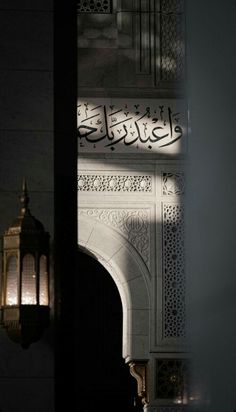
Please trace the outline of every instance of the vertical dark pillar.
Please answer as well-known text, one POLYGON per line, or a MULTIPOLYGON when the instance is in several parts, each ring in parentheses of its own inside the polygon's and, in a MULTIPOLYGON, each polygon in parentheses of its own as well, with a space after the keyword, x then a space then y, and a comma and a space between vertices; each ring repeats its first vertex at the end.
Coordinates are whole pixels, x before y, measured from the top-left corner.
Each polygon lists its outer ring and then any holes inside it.
POLYGON ((77 58, 76 35, 77 30, 76 19, 76 1, 63 0, 59 2, 55 0, 54 5, 55 16, 54 25, 54 73, 55 77, 54 90, 54 125, 55 129, 54 140, 54 171, 55 193, 55 282, 56 286, 55 291, 56 332, 55 341, 55 411, 61 410, 61 405, 66 403, 68 411, 75 402, 74 361, 74 354, 75 322, 74 309, 76 294, 75 280, 77 272, 76 268, 77 236, 77 149, 76 126, 77 74, 77 58))
POLYGON ((187 260, 192 312, 190 320, 192 332, 197 390, 196 394, 202 401, 201 411, 215 412, 234 411, 236 407, 236 383, 235 379, 236 359, 235 353, 236 341, 235 319, 236 315, 236 261, 235 257, 236 211, 235 181, 236 173, 235 155, 236 151, 235 117, 236 109, 235 99, 236 85, 236 56, 235 52, 236 36, 236 0, 221 1, 187 0, 188 88, 191 132, 189 136, 189 154, 187 210, 188 216, 186 221, 187 235, 187 260))

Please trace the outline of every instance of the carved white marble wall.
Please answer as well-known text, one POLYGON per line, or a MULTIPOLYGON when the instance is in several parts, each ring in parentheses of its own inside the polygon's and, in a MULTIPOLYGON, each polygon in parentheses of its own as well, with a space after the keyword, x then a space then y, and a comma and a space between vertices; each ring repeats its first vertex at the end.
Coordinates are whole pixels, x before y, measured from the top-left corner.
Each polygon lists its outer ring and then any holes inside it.
POLYGON ((184 212, 183 199, 185 188, 184 162, 180 160, 163 160, 121 157, 117 158, 102 154, 98 156, 80 156, 78 163, 78 187, 79 223, 78 228, 79 244, 94 253, 114 278, 121 295, 124 312, 123 353, 127 361, 134 359, 149 359, 149 396, 152 405, 161 405, 165 396, 164 404, 173 405, 173 399, 169 400, 163 388, 157 391, 157 380, 160 389, 165 367, 182 375, 186 368, 187 348, 185 341, 186 334, 185 315, 184 221, 184 212), (136 284, 128 280, 138 278, 138 290, 136 284), (135 308, 132 304, 135 299, 135 308), (125 312, 128 307, 130 312, 125 312))
POLYGON ((79 155, 78 170, 79 238, 82 245, 95 254, 113 276, 121 295, 124 312, 123 354, 127 361, 139 361, 130 367, 138 382, 138 392, 145 392, 147 382, 147 394, 142 396, 146 412, 176 412, 185 403, 187 366, 185 286, 184 251, 184 216, 183 199, 185 186, 184 171, 184 161, 187 150, 187 110, 182 86, 185 78, 184 0, 112 0, 104 2, 78 2, 78 54, 80 63, 78 67, 78 145, 79 155), (135 282, 130 282, 136 275, 140 286, 135 289, 135 282), (143 365, 141 360, 148 360, 148 367, 143 365))

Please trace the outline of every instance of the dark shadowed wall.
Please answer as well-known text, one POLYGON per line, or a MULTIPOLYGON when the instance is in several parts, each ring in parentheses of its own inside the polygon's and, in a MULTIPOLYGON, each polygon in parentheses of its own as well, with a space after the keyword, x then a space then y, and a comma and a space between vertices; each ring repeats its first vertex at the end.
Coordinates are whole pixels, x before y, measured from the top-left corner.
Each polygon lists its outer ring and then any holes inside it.
MULTIPOLYGON (((51 245, 53 241, 53 91, 53 2, 49 0, 22 1, 12 0, 2 1, 0 3, 0 230, 1 236, 19 213, 19 198, 23 176, 27 179, 30 195, 30 207, 32 214, 40 220, 51 236, 51 245)), ((52 327, 49 327, 39 342, 31 345, 29 349, 25 350, 15 343, 11 342, 4 331, 0 329, 0 412, 52 412, 54 408, 54 377, 53 334, 52 327)))
POLYGON ((235 122, 236 60, 235 50, 236 34, 235 16, 236 12, 235 0, 221 1, 188 0, 187 7, 188 85, 190 120, 187 214, 187 242, 188 270, 190 277, 192 318, 190 318, 195 352, 195 369, 198 373, 198 391, 202 401, 201 410, 215 412, 227 411, 232 412, 236 409, 236 390, 235 381, 236 355, 236 329, 235 325, 236 307, 236 262, 235 258, 236 208, 235 182, 236 172, 235 152, 236 148, 235 122))

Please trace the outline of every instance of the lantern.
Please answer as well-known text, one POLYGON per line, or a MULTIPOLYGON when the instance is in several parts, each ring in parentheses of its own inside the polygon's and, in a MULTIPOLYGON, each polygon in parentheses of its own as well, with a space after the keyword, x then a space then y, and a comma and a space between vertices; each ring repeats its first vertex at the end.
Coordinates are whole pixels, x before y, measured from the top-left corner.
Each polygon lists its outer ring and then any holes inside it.
POLYGON ((28 347, 31 343, 40 339, 45 328, 49 322, 49 234, 44 229, 42 223, 33 216, 28 208, 29 200, 26 182, 24 179, 22 194, 20 198, 21 204, 21 208, 19 216, 15 219, 13 223, 5 232, 3 238, 3 264, 2 285, 1 308, 1 322, 10 337, 13 341, 18 342, 24 347, 28 347))

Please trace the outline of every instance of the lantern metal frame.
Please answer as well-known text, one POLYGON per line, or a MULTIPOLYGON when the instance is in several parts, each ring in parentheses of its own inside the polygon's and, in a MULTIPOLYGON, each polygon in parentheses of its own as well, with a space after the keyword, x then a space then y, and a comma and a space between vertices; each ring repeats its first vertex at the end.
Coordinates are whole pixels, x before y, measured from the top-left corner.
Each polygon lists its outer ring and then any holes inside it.
POLYGON ((49 302, 49 233, 45 231, 42 223, 33 216, 28 208, 29 200, 26 181, 24 179, 21 200, 21 208, 19 216, 15 219, 13 223, 5 232, 3 236, 3 262, 1 300, 1 325, 5 328, 10 339, 26 348, 32 343, 40 339, 45 329, 49 324, 50 313, 49 302), (41 269, 40 260, 43 255, 46 259, 46 265, 44 265, 44 276, 46 276, 46 282, 44 281, 44 286, 47 302, 42 303, 40 300, 40 280, 43 275, 41 269), (34 264, 34 271, 29 274, 28 278, 23 279, 24 263, 24 258, 28 255, 32 256, 34 264), (12 256, 16 258, 16 269, 14 275, 15 276, 13 284, 10 284, 9 260, 12 256), (23 286, 32 301, 26 303, 23 297, 23 286), (27 290, 28 285, 27 280, 35 282, 35 288, 27 290), (9 292, 13 293, 14 297, 10 303, 9 292))

